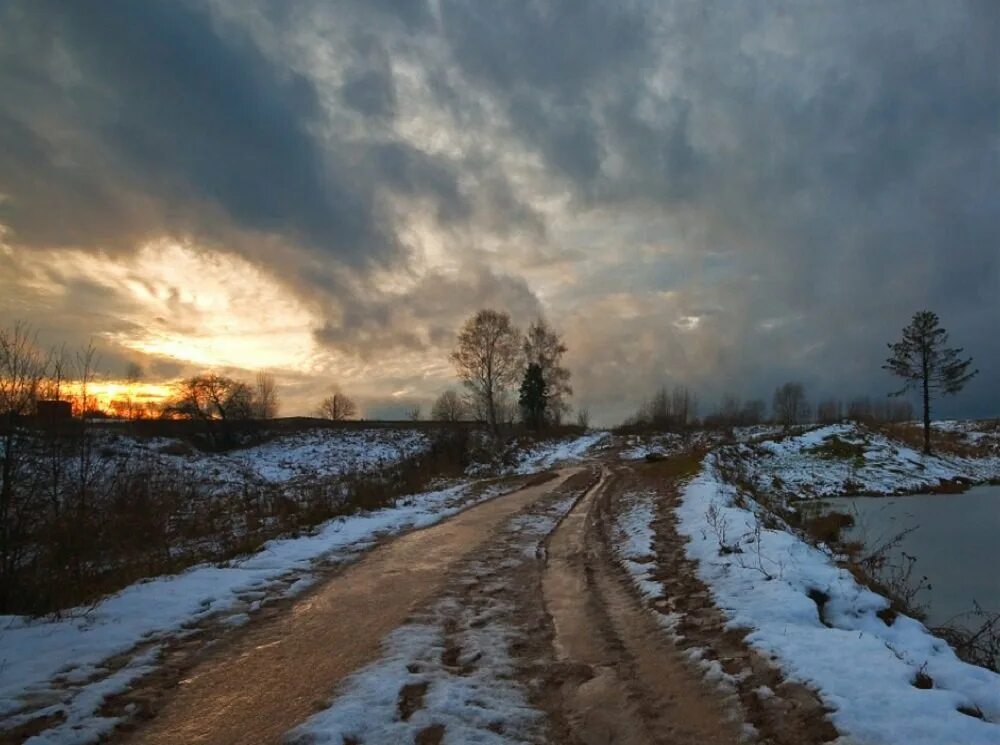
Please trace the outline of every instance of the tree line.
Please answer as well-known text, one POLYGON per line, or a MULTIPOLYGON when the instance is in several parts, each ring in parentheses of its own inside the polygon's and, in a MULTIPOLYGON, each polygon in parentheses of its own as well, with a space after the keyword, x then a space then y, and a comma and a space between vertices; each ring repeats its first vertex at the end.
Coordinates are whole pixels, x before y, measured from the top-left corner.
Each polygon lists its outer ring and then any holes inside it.
POLYGON ((887 344, 890 352, 882 368, 903 381, 902 387, 881 401, 862 396, 845 401, 835 398, 826 398, 818 402, 814 411, 810 405, 804 383, 790 380, 776 388, 772 397, 770 418, 763 398, 743 402, 735 395, 725 394, 714 412, 699 420, 697 416, 697 397, 682 385, 669 392, 663 387, 640 406, 639 410, 623 424, 627 427, 643 426, 684 428, 690 426, 749 426, 768 422, 788 426, 813 422, 827 424, 850 420, 865 423, 895 423, 913 421, 914 405, 900 397, 914 391, 919 392, 923 426, 924 452, 931 454, 931 423, 932 403, 936 398, 957 394, 980 372, 972 367, 972 358, 963 356, 963 349, 949 346, 949 333, 941 326, 939 317, 931 311, 918 311, 902 331, 901 340, 887 344))
MULTIPOLYGON (((808 422, 829 423, 846 420, 866 422, 900 422, 914 419, 913 405, 900 397, 914 391, 920 394, 925 450, 930 452, 930 420, 932 403, 937 397, 956 394, 978 373, 959 348, 948 347, 948 335, 934 312, 916 312, 898 342, 889 344, 890 354, 882 368, 903 380, 902 388, 883 400, 862 396, 847 400, 828 397, 811 406, 803 382, 789 381, 775 389, 769 405, 761 398, 742 400, 734 394, 724 395, 712 412, 698 418, 699 397, 685 386, 657 389, 623 425, 674 428, 697 426, 746 426, 768 422, 789 426, 808 422)), ((27 326, 17 325, 2 332, 3 368, 0 372, 0 413, 29 415, 38 400, 70 400, 74 413, 83 417, 112 415, 125 419, 160 417, 192 419, 208 423, 270 419, 279 415, 279 389, 273 374, 261 370, 250 383, 211 371, 174 383, 172 395, 155 406, 132 393, 143 379, 142 369, 132 363, 126 370, 125 395, 110 402, 109 412, 101 412, 91 391, 96 379, 97 355, 92 345, 70 354, 65 348, 41 351, 27 326), (22 367, 30 357, 31 374, 22 367)), ((543 318, 537 318, 523 333, 505 312, 483 308, 462 324, 450 357, 462 386, 462 392, 450 388, 441 393, 430 408, 430 419, 443 422, 476 421, 484 423, 493 434, 518 422, 535 431, 562 424, 570 412, 571 374, 562 362, 567 348, 560 334, 543 318)), ((360 406, 336 385, 314 410, 315 416, 338 422, 356 418, 360 415, 360 406)), ((589 412, 581 407, 576 424, 589 425, 589 412)), ((411 419, 420 419, 421 409, 416 405, 406 415, 411 419)))

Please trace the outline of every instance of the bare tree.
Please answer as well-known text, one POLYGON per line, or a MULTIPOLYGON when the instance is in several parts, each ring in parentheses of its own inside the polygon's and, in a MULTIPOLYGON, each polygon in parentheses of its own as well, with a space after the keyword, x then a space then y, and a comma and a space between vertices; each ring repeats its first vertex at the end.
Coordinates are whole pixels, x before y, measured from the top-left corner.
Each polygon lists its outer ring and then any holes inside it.
POLYGON ((804 385, 799 382, 789 381, 775 390, 772 406, 773 415, 776 422, 786 427, 807 421, 809 414, 804 385))
POLYGON ((915 389, 920 390, 923 408, 924 440, 924 453, 931 454, 930 427, 931 405, 932 396, 957 394, 979 370, 970 370, 972 358, 961 359, 962 348, 947 348, 948 332, 940 326, 938 315, 929 311, 921 311, 914 314, 910 324, 903 329, 901 341, 889 344, 890 354, 882 368, 904 380, 903 388, 891 395, 899 396, 915 389))
POLYGON ((757 425, 764 421, 766 410, 766 405, 763 400, 754 399, 743 402, 739 396, 730 393, 723 395, 715 412, 704 419, 704 425, 709 426, 728 427, 757 425))
POLYGON ((569 382, 571 374, 562 364, 562 357, 568 349, 559 334, 542 318, 539 318, 529 326, 523 343, 524 362, 526 366, 535 365, 539 367, 545 390, 545 404, 542 416, 547 423, 558 425, 570 408, 567 400, 572 394, 572 388, 569 382))
POLYGON ((256 374, 255 387, 253 393, 253 417, 261 420, 276 418, 278 412, 279 404, 276 381, 272 373, 261 370, 256 374))
POLYGON ((73 361, 75 370, 75 388, 77 392, 77 402, 81 419, 85 420, 98 412, 97 400, 91 394, 91 387, 97 374, 98 357, 97 351, 92 342, 77 351, 73 361))
POLYGON ((467 419, 469 415, 468 408, 460 396, 452 389, 447 389, 438 397, 433 406, 431 412, 431 418, 436 421, 445 422, 457 422, 467 419))
POLYGON ((718 408, 718 419, 721 424, 725 426, 736 426, 741 424, 741 400, 739 396, 727 393, 723 395, 718 408))
POLYGON ((817 421, 821 424, 833 424, 842 421, 843 417, 843 405, 841 401, 833 398, 821 401, 817 404, 816 413, 817 421))
POLYGON ((460 332, 452 358, 459 376, 467 388, 472 409, 482 414, 493 434, 499 434, 500 424, 516 411, 509 398, 510 389, 517 381, 521 368, 521 336, 508 314, 489 309, 483 309, 467 321, 460 332))
POLYGON ((847 418, 856 422, 863 423, 871 421, 873 417, 873 409, 871 399, 865 395, 853 398, 848 404, 847 409, 847 418))
POLYGON ((127 366, 125 378, 126 382, 126 389, 125 412, 127 417, 130 421, 139 418, 139 414, 141 410, 136 401, 136 391, 144 376, 142 368, 139 364, 132 362, 127 366))
POLYGON ((580 407, 577 412, 577 417, 576 422, 578 427, 585 429, 590 429, 590 411, 588 407, 580 407))
POLYGON ((333 421, 343 421, 354 419, 358 414, 358 407, 354 401, 338 389, 335 388, 331 395, 323 399, 318 408, 318 416, 333 421))
POLYGON ((209 373, 190 378, 177 385, 173 399, 166 406, 166 412, 179 416, 206 421, 220 420, 225 421, 249 419, 253 417, 253 390, 247 384, 225 376, 209 373))
POLYGON ((666 427, 670 425, 671 421, 671 399, 666 388, 661 386, 653 395, 646 405, 645 410, 645 419, 650 424, 661 427, 666 427))
POLYGON ((422 413, 421 407, 418 403, 410 408, 406 412, 406 416, 408 420, 413 422, 420 421, 422 413))
POLYGON ((5 611, 9 604, 13 571, 16 564, 16 548, 23 509, 17 502, 19 480, 24 477, 25 443, 20 424, 22 418, 33 413, 41 385, 46 375, 47 359, 37 346, 35 333, 26 325, 19 323, 10 328, 0 328, 0 440, 2 440, 3 458, 0 464, 0 611, 5 611))
POLYGON ((740 412, 740 419, 739 423, 743 426, 750 426, 760 424, 764 421, 766 414, 766 404, 764 400, 760 399, 752 399, 744 403, 740 412))
POLYGON ((697 409, 698 405, 697 398, 686 386, 678 385, 673 388, 671 399, 671 412, 675 424, 682 428, 686 427, 693 423, 697 416, 697 409))

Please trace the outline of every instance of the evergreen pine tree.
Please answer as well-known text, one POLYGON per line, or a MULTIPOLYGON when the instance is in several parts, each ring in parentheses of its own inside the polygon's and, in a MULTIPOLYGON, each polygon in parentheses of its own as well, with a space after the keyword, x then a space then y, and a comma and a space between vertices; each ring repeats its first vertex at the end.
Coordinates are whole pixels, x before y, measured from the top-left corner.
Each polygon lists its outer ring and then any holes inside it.
POLYGON ((526 367, 520 390, 519 402, 524 423, 530 428, 536 431, 540 430, 545 423, 548 400, 548 387, 542 366, 536 363, 531 363, 526 367))
POLYGON ((924 452, 930 455, 930 403, 933 395, 950 395, 959 392, 979 370, 969 370, 972 358, 961 359, 962 348, 947 348, 948 334, 940 325, 938 316, 929 310, 915 313, 909 326, 903 329, 902 340, 888 345, 891 352, 883 368, 904 380, 903 388, 890 395, 899 396, 917 388, 922 394, 924 434, 924 452))

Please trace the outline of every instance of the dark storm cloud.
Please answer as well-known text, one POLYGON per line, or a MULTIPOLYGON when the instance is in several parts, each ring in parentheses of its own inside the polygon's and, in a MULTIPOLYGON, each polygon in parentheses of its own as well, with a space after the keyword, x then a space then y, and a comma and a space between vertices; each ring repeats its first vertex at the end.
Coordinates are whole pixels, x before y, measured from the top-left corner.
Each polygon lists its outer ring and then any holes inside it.
POLYGON ((539 301, 523 279, 494 273, 486 269, 474 269, 457 275, 429 274, 404 292, 385 295, 374 293, 359 294, 358 301, 346 308, 339 319, 329 322, 315 333, 321 342, 342 350, 348 350, 366 358, 404 350, 438 349, 451 347, 455 333, 472 309, 486 307, 497 308, 510 312, 516 323, 526 324, 542 313, 539 301))
POLYGON ((264 231, 287 231, 363 263, 365 251, 388 251, 392 244, 373 219, 370 193, 354 184, 332 162, 307 129, 318 116, 316 93, 310 81, 298 74, 274 69, 249 39, 220 35, 205 11, 185 2, 103 2, 95 5, 40 1, 7 6, 4 39, 3 89, 9 93, 28 89, 29 97, 5 101, 6 131, 23 135, 29 125, 33 157, 5 146, 4 189, 11 195, 6 220, 21 242, 85 245, 89 239, 114 241, 123 216, 135 211, 128 194, 117 192, 122 184, 163 200, 161 220, 169 222, 173 210, 190 219, 203 202, 215 205, 239 226, 264 231), (33 65, 54 67, 48 80, 25 70, 33 65), (70 141, 38 134, 66 127, 70 141), (22 177, 33 172, 28 192, 22 177), (16 117, 38 117, 33 121, 10 121, 16 117), (74 219, 84 212, 90 219, 74 219))
POLYGON ((365 115, 375 117, 392 117, 396 112, 396 91, 389 56, 385 49, 375 40, 363 35, 356 44, 360 59, 349 72, 340 90, 341 99, 348 106, 365 115))
MULTIPOLYGON (((585 4, 579 21, 563 12, 564 3, 507 3, 501 7, 455 2, 444 22, 458 65, 504 103, 514 133, 570 184, 579 210, 613 208, 639 222, 649 207, 666 211, 699 236, 694 246, 683 232, 673 240, 692 251, 710 247, 743 279, 740 289, 721 301, 726 325, 700 383, 711 388, 723 380, 760 392, 787 375, 806 377, 816 388, 846 393, 891 388, 879 369, 885 346, 918 307, 935 307, 959 339, 995 371, 1000 364, 1000 350, 991 329, 1000 306, 1000 49, 995 6, 981 3, 936 5, 913 3, 705 3, 585 4), (758 325, 772 317, 796 320, 762 331, 758 325)), ((1000 393, 979 380, 964 401, 980 412, 1000 404, 1000 393)), ((681 353, 666 345, 646 350, 666 378, 681 353)), ((610 336, 641 338, 644 332, 621 323, 610 336)), ((619 273, 601 271, 591 281, 614 286, 619 273)), ((644 266, 647 285, 658 271, 644 266)), ((696 345, 689 334, 677 344, 696 345)))
MULTIPOLYGON (((323 137, 324 116, 313 79, 268 58, 246 31, 216 21, 201 3, 112 0, 92 6, 44 0, 8 5, 2 40, 0 90, 5 90, 0 130, 5 145, 0 162, 0 187, 8 196, 2 216, 20 244, 118 247, 161 232, 228 237, 219 224, 227 222, 239 230, 279 235, 356 267, 397 259, 400 248, 390 221, 382 212, 381 190, 423 192, 439 202, 441 216, 463 218, 468 213, 449 163, 438 163, 401 141, 342 143, 336 131, 323 137)), ((394 108, 394 90, 386 52, 372 39, 355 44, 355 58, 340 93, 347 106, 372 116, 390 116, 394 108)), ((413 24, 422 16, 409 13, 404 20, 413 24)))

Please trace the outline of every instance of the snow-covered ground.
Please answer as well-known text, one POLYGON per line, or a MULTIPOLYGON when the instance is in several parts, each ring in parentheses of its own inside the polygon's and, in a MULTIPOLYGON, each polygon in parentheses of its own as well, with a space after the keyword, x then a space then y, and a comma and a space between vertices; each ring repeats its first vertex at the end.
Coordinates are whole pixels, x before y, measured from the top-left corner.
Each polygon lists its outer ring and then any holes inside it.
POLYGON ((981 451, 985 454, 1000 455, 1000 420, 982 420, 978 421, 962 420, 942 420, 931 423, 936 435, 944 434, 946 438, 981 451))
POLYGON ((538 561, 538 547, 572 505, 575 495, 564 495, 511 518, 494 541, 464 567, 441 599, 390 635, 383 644, 384 656, 352 675, 339 688, 329 707, 308 720, 291 734, 292 742, 337 744, 360 741, 369 745, 389 745, 418 741, 417 734, 431 727, 441 727, 445 743, 494 744, 544 742, 543 717, 529 702, 529 691, 518 680, 510 645, 527 632, 517 626, 524 622, 511 598, 515 573, 525 564, 538 561), (421 692, 413 711, 400 709, 404 690, 421 692))
MULTIPOLYGON (((642 597, 649 601, 662 601, 668 595, 663 582, 654 577, 661 570, 654 544, 657 494, 649 491, 622 494, 623 507, 615 516, 614 527, 616 560, 626 569, 630 579, 642 597)), ((724 695, 731 693, 736 681, 724 671, 719 660, 704 657, 704 648, 695 645, 684 647, 682 653, 690 663, 700 669, 705 680, 716 685, 724 695)), ((682 617, 678 612, 657 609, 653 615, 666 634, 678 642, 683 641, 675 629, 682 617)))
POLYGON ((614 527, 616 540, 615 547, 618 559, 626 569, 640 593, 647 598, 654 599, 663 596, 663 585, 652 577, 656 569, 656 557, 653 544, 654 536, 653 521, 655 517, 655 494, 645 492, 625 494, 622 499, 627 504, 616 516, 614 527))
POLYGON ((28 742, 62 744, 91 741, 112 728, 117 721, 96 714, 106 696, 126 689, 130 683, 152 669, 160 644, 171 637, 190 633, 192 624, 218 614, 222 623, 241 624, 264 600, 296 594, 312 584, 315 562, 346 562, 373 544, 378 537, 436 523, 469 505, 496 495, 502 487, 478 489, 465 485, 403 498, 393 507, 336 519, 322 525, 311 536, 271 541, 250 558, 221 565, 199 565, 177 575, 160 577, 132 585, 89 608, 74 609, 58 619, 35 620, 14 616, 0 616, 0 731, 44 714, 65 714, 65 723, 28 742), (125 667, 110 667, 109 658, 126 654, 125 667))
POLYGON ((432 443, 426 433, 417 430, 378 428, 362 429, 318 428, 279 434, 260 444, 221 453, 211 453, 194 450, 177 440, 167 438, 137 439, 120 434, 104 433, 105 447, 119 451, 128 450, 185 473, 209 489, 224 489, 238 483, 287 484, 307 479, 321 479, 352 473, 378 471, 428 449, 432 443))
POLYGON ((626 437, 625 444, 619 455, 620 459, 630 461, 641 460, 651 455, 656 456, 666 456, 684 447, 684 439, 680 434, 672 433, 663 433, 652 435, 631 435, 626 437))
POLYGON ((611 435, 606 431, 592 431, 581 435, 553 440, 547 440, 536 444, 520 453, 517 464, 513 470, 519 474, 528 474, 549 469, 559 464, 581 460, 599 445, 609 439, 611 435))
MULTIPOLYGON (((757 521, 758 505, 748 498, 738 507, 735 487, 722 480, 715 455, 709 455, 700 474, 685 489, 677 514, 680 532, 688 538, 687 555, 698 562, 698 572, 732 627, 751 629, 746 641, 776 661, 787 677, 811 685, 832 711, 831 718, 846 743, 878 743, 882 745, 995 745, 1000 742, 1000 675, 960 661, 944 641, 933 636, 916 620, 899 615, 890 626, 876 614, 889 606, 888 600, 858 584, 850 573, 836 566, 831 556, 786 531, 767 529, 757 521), (922 673, 934 682, 932 688, 918 688, 915 684, 922 673)), ((821 443, 830 434, 850 436, 849 430, 829 428, 781 443, 769 450, 786 474, 800 468, 799 462, 811 458, 802 449, 821 443)), ((872 483, 897 484, 895 477, 880 482, 875 467, 869 467, 872 483)), ((879 457, 895 446, 878 443, 872 447, 879 457)))
POLYGON ((672 432, 633 434, 624 436, 624 444, 618 456, 623 460, 630 461, 641 460, 651 456, 668 456, 688 448, 707 447, 726 441, 734 441, 742 443, 750 443, 780 434, 784 429, 779 425, 765 424, 751 426, 716 429, 689 430, 682 433, 672 432))
POLYGON ((1000 457, 992 456, 977 458, 937 455, 928 456, 900 442, 854 424, 839 424, 813 429, 803 434, 744 447, 741 453, 758 487, 765 491, 794 498, 810 498, 852 494, 888 494, 932 490, 943 481, 962 480, 978 482, 1000 477, 1000 457))

